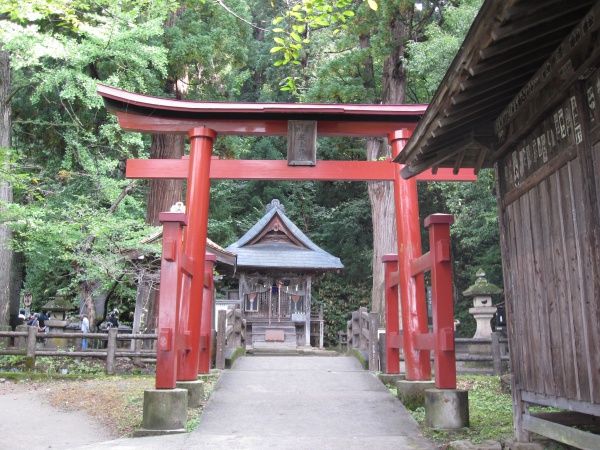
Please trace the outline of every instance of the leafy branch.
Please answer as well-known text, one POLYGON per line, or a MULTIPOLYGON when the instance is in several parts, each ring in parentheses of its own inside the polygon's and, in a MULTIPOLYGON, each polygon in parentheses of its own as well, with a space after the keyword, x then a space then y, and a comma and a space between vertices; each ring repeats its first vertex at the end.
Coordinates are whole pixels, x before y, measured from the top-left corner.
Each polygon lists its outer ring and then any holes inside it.
MULTIPOLYGON (((302 65, 301 58, 301 51, 303 46, 310 43, 310 30, 334 26, 333 35, 337 34, 347 27, 347 20, 356 14, 350 8, 352 0, 302 0, 302 2, 295 5, 282 16, 276 17, 273 21, 273 25, 284 25, 271 30, 277 35, 273 38, 276 45, 271 48, 270 53, 279 55, 279 59, 273 64, 277 67, 290 64, 297 65, 302 65)), ((288 76, 282 83, 281 91, 288 91, 297 95, 298 90, 297 77, 288 76)), ((378 6, 376 0, 362 0, 367 2, 371 9, 377 10, 378 6)))

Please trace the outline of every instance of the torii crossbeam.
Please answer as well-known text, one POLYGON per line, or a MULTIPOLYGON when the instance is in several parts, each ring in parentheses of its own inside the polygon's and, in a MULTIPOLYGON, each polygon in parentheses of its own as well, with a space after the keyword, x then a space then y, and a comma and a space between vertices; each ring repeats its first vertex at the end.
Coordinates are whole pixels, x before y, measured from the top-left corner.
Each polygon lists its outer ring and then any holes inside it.
MULTIPOLYGON (((431 378, 429 353, 421 352, 406 344, 412 331, 419 332, 428 322, 417 302, 421 302, 418 292, 424 290, 424 286, 415 286, 410 274, 407 264, 421 253, 420 230, 416 181, 474 181, 476 177, 472 170, 439 169, 436 173, 429 172, 406 181, 399 176, 399 168, 390 161, 317 161, 312 165, 290 165, 287 161, 221 160, 212 158, 213 142, 217 135, 286 136, 292 121, 314 122, 318 136, 371 137, 386 137, 392 147, 392 158, 397 156, 426 109, 426 105, 335 105, 256 103, 214 103, 181 101, 147 96, 98 85, 98 93, 102 96, 109 111, 116 115, 122 128, 130 131, 161 134, 187 134, 190 139, 190 155, 179 160, 128 160, 127 178, 175 178, 188 180, 186 213, 187 227, 183 252, 189 271, 202 271, 205 257, 210 183, 210 179, 269 180, 300 180, 393 181, 397 219, 400 286, 405 337, 404 353, 409 381, 431 378)), ((196 380, 200 366, 205 373, 207 365, 198 362, 210 356, 210 345, 199 349, 200 336, 210 335, 210 329, 200 329, 200 324, 210 327, 210 320, 202 320, 204 276, 191 276, 191 281, 184 283, 180 299, 178 327, 170 330, 161 324, 175 320, 159 307, 159 328, 175 342, 185 342, 181 347, 170 345, 157 354, 157 371, 167 371, 174 376, 157 377, 157 388, 173 388, 176 380, 196 380)), ((387 330, 398 337, 398 322, 394 328, 387 330)), ((178 223, 184 224, 183 218, 177 217, 178 223)))

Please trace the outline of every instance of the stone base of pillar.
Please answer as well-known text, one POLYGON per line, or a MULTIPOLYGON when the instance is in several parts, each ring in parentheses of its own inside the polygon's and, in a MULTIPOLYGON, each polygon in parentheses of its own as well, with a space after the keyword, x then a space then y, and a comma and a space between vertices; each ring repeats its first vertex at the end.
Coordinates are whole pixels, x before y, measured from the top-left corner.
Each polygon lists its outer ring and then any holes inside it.
POLYGON ((425 426, 429 428, 446 430, 463 428, 469 426, 468 390, 456 389, 429 389, 425 391, 425 426))
POLYGON ((187 408, 195 408, 201 405, 203 399, 204 393, 204 382, 200 380, 196 380, 192 381, 176 381, 176 388, 181 389, 187 390, 188 394, 188 399, 187 408))
POLYGON ((400 380, 396 382, 397 390, 397 396, 401 403, 408 409, 412 411, 416 410, 416 408, 425 406, 425 391, 429 389, 435 388, 435 382, 430 380, 426 381, 418 381, 400 380))
POLYGON ((143 417, 142 428, 134 433, 134 437, 169 434, 181 433, 185 433, 184 427, 187 417, 188 391, 184 389, 175 388, 177 389, 149 389, 144 392, 143 417))

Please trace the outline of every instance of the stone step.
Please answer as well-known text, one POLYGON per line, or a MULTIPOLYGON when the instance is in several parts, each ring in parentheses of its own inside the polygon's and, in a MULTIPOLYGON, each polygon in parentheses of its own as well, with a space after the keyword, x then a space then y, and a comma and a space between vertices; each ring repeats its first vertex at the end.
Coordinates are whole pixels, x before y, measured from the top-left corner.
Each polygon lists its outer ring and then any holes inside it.
POLYGON ((265 356, 303 356, 300 352, 295 349, 268 348, 253 348, 248 350, 246 354, 258 357, 265 356))
POLYGON ((283 351, 290 351, 297 352, 297 347, 295 343, 287 342, 265 342, 259 341, 257 342, 253 342, 252 349, 256 351, 274 351, 278 352, 283 351))
POLYGON ((284 335, 283 339, 278 339, 277 336, 273 337, 274 336, 269 336, 270 339, 267 339, 267 336, 263 334, 257 334, 259 335, 252 334, 252 345, 257 343, 266 344, 284 344, 296 346, 296 335, 288 334, 284 335))

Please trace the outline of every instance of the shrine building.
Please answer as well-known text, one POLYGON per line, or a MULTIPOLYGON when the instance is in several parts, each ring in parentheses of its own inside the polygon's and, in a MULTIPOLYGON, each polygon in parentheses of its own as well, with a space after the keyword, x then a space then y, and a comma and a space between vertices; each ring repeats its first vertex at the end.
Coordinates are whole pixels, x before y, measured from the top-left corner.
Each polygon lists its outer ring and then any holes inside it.
POLYGON ((267 348, 272 349, 296 349, 303 346, 311 346, 311 338, 314 346, 323 347, 323 313, 311 310, 311 284, 315 278, 329 271, 338 271, 344 267, 340 260, 314 244, 285 214, 285 207, 275 198, 267 205, 265 214, 241 239, 224 249, 237 255, 237 267, 236 276, 239 280, 239 298, 242 302, 247 325, 247 343, 255 349, 267 348))

